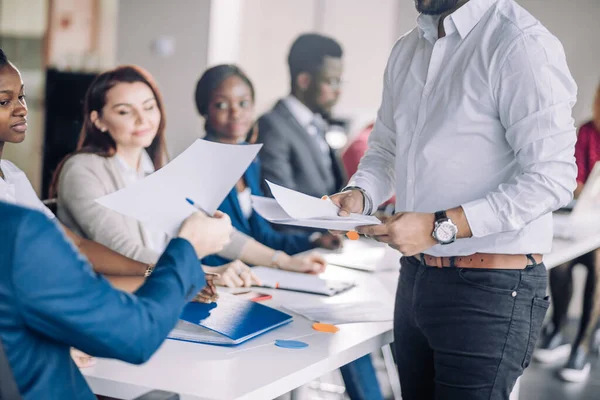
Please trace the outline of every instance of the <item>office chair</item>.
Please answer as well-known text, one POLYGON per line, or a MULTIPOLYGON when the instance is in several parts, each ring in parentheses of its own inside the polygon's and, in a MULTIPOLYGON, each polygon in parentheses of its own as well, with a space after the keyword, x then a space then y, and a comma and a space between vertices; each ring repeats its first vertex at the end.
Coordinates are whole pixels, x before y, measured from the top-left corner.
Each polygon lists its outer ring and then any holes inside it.
POLYGON ((19 391, 6 355, 4 349, 4 347, 0 339, 0 400, 19 400, 23 398, 20 395, 19 391))

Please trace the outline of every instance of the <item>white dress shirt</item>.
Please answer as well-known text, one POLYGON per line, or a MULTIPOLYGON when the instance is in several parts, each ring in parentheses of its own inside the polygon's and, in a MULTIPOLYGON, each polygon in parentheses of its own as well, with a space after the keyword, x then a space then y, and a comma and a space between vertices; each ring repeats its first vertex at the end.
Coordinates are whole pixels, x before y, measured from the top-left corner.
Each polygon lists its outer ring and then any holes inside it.
POLYGON ((39 199, 25 173, 8 160, 0 160, 0 169, 4 172, 5 179, 0 178, 0 201, 4 201, 40 211, 49 218, 54 220, 55 216, 39 199))
POLYGON ((242 214, 247 220, 252 216, 253 210, 251 195, 252 195, 251 190, 248 186, 242 191, 237 193, 238 200, 242 214))
POLYGON ((462 206, 474 236, 445 246, 436 245, 425 253, 436 256, 459 256, 476 252, 509 254, 546 253, 552 249, 552 219, 551 212, 569 203, 576 185, 576 166, 574 156, 576 133, 571 109, 576 101, 577 87, 569 71, 562 44, 532 16, 512 0, 471 0, 444 20, 445 37, 438 39, 438 17, 422 15, 418 17, 418 27, 404 35, 393 48, 385 71, 382 103, 369 142, 369 148, 349 184, 364 189, 374 204, 380 204, 392 194, 395 185, 397 211, 433 212, 462 206))
MULTIPOLYGON (((146 151, 142 151, 142 154, 138 170, 133 169, 122 157, 117 154, 114 156, 118 163, 123 180, 126 186, 129 186, 134 183, 145 178, 148 175, 156 171, 152 161, 146 151)), ((150 229, 142 225, 143 230, 150 242, 147 247, 158 254, 162 254, 166 248, 169 238, 165 233, 158 230, 150 229)))

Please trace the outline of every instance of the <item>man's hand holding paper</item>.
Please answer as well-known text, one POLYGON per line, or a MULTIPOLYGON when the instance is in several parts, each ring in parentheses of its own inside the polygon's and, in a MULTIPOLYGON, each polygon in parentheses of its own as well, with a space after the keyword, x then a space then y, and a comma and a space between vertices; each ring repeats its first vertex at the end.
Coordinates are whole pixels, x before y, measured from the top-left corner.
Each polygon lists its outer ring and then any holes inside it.
POLYGON ((252 196, 253 207, 263 217, 273 223, 339 231, 354 231, 358 226, 371 225, 378 225, 382 222, 373 216, 363 215, 359 212, 343 216, 339 215, 340 209, 333 200, 327 201, 291 190, 267 181, 273 195, 274 199, 252 196))

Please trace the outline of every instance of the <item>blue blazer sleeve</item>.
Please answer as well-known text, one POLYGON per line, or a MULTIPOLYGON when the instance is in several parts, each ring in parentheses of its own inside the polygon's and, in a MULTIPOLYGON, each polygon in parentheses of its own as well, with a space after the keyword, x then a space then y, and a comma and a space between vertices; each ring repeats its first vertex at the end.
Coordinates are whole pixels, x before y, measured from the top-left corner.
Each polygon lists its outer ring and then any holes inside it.
POLYGON ((23 218, 14 241, 15 247, 12 278, 20 313, 29 328, 57 341, 77 348, 93 356, 119 359, 131 363, 142 363, 149 359, 175 325, 184 304, 205 285, 204 275, 194 250, 190 243, 182 239, 173 239, 157 264, 154 272, 134 295, 116 290, 105 279, 94 272, 87 261, 80 255, 54 224, 40 213, 30 212, 23 218))
MULTIPOLYGON (((309 240, 310 233, 291 234, 277 231, 271 226, 272 225, 257 213, 253 212, 248 222, 249 222, 252 237, 261 243, 276 250, 280 250, 292 255, 314 248, 314 246, 309 240)), ((250 188, 253 195, 260 196, 264 196, 263 192, 260 185, 260 165, 258 160, 255 160, 250 166, 245 176, 247 184, 250 188)))

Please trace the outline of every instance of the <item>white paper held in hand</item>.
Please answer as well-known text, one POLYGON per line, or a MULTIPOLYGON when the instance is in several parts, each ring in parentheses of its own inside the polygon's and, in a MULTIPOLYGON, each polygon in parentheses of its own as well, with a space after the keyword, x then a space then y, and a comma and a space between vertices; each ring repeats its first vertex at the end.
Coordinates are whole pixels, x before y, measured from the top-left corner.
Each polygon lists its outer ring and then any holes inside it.
POLYGON ((196 204, 209 213, 213 214, 234 185, 255 158, 262 145, 231 145, 216 143, 198 139, 182 153, 158 171, 126 188, 96 200, 100 204, 110 209, 137 220, 164 232, 174 237, 184 219, 198 210, 187 202, 185 198, 191 198, 196 204))
POLYGON ((274 199, 252 196, 253 208, 264 218, 273 223, 280 224, 333 230, 348 231, 355 230, 358 226, 373 225, 378 225, 382 222, 375 217, 359 214, 352 214, 346 218, 338 215, 339 208, 330 201, 317 198, 266 181, 273 195, 274 199))

